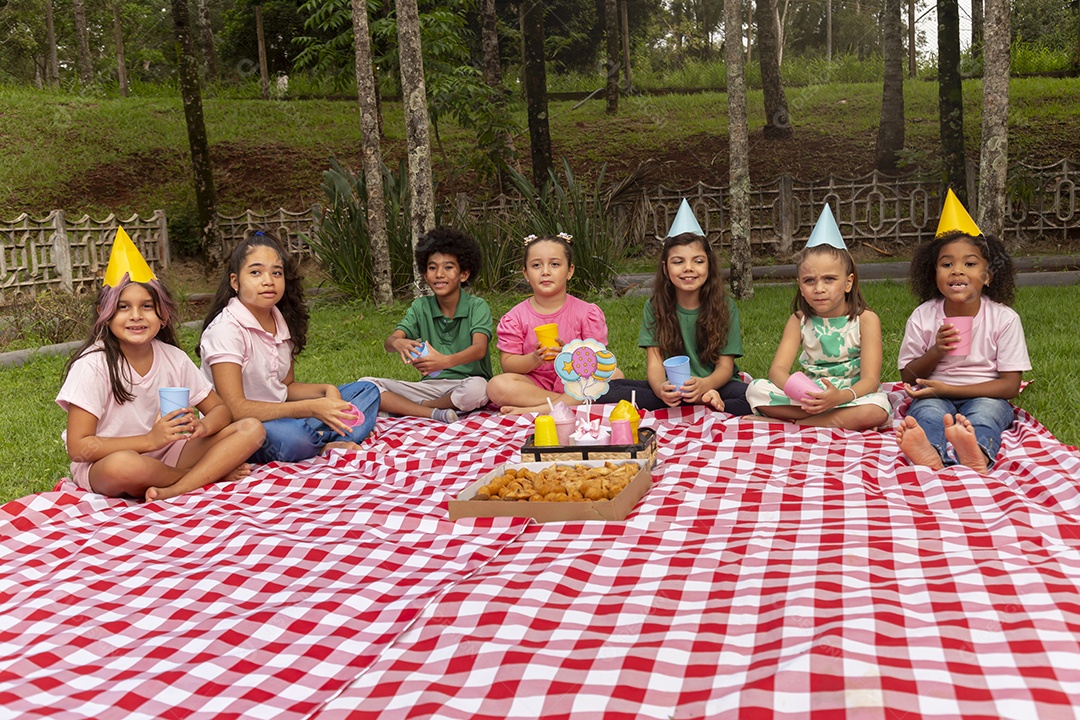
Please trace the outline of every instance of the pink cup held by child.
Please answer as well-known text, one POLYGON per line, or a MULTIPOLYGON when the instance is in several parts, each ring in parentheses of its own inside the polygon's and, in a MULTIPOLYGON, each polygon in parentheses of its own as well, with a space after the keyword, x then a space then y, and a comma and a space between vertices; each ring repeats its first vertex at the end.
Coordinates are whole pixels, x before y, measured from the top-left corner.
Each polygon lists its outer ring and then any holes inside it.
POLYGON ((972 329, 973 317, 969 316, 958 316, 956 317, 946 317, 945 322, 953 325, 959 333, 960 344, 946 353, 951 356, 965 356, 970 353, 972 338, 972 329))
POLYGON ((800 403, 811 393, 821 392, 824 389, 801 371, 791 374, 784 386, 783 391, 793 401, 800 403))

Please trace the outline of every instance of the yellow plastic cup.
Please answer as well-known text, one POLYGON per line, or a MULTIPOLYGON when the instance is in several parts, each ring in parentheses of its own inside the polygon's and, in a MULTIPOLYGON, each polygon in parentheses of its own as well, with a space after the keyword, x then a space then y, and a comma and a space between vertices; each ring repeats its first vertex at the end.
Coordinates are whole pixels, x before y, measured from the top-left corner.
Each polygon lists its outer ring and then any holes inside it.
POLYGON ((538 343, 545 348, 554 348, 559 346, 558 339, 558 327, 557 323, 548 323, 543 325, 537 326, 534 330, 538 343))
POLYGON ((541 415, 536 418, 534 426, 535 427, 534 446, 559 446, 559 441, 555 421, 553 417, 549 415, 541 415))

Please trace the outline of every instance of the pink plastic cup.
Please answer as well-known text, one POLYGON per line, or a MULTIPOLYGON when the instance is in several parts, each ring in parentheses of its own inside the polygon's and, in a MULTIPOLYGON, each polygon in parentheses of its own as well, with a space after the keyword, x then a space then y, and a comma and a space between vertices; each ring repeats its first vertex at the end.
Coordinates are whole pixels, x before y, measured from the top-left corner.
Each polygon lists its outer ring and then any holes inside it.
POLYGON ((611 444, 616 446, 621 445, 634 445, 633 435, 629 420, 613 420, 611 423, 611 444))
POLYGON ((959 344, 946 353, 951 356, 967 356, 970 352, 972 337, 972 329, 973 317, 969 316, 958 316, 956 317, 946 317, 945 322, 953 325, 960 334, 959 338, 960 340, 959 344))
POLYGON ((795 402, 800 403, 811 393, 821 392, 824 389, 801 371, 791 374, 784 386, 783 390, 786 395, 795 402))
POLYGON ((351 410, 347 413, 351 418, 345 421, 348 424, 354 427, 363 423, 365 419, 363 412, 354 404, 351 404, 351 410))

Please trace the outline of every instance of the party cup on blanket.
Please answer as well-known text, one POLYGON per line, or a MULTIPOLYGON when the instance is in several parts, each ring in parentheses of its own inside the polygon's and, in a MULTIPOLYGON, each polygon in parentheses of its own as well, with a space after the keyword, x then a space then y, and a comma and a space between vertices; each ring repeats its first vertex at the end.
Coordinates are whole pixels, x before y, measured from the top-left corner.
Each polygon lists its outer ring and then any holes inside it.
POLYGON ((189 388, 183 387, 161 387, 159 391, 160 415, 164 417, 177 410, 186 409, 190 400, 190 393, 189 388))
MULTIPOLYGON (((416 359, 427 356, 429 353, 428 343, 422 342, 418 348, 410 353, 413 358, 416 359)), ((442 370, 438 370, 427 374, 428 378, 434 378, 438 377, 442 370)))
POLYGON ((948 352, 947 355, 954 356, 964 356, 969 355, 972 341, 972 329, 973 317, 969 316, 959 316, 955 317, 946 317, 945 322, 953 325, 955 329, 959 332, 959 344, 948 352))
POLYGON ((811 393, 821 392, 824 389, 801 371, 791 374, 784 386, 783 391, 789 398, 796 402, 801 402, 811 393))
POLYGON ((351 409, 346 413, 350 416, 345 422, 353 427, 355 427, 363 423, 365 419, 363 412, 354 404, 350 403, 351 409))
POLYGON ((681 388, 683 384, 691 378, 689 357, 685 355, 679 355, 664 360, 664 365, 668 381, 677 388, 681 388))

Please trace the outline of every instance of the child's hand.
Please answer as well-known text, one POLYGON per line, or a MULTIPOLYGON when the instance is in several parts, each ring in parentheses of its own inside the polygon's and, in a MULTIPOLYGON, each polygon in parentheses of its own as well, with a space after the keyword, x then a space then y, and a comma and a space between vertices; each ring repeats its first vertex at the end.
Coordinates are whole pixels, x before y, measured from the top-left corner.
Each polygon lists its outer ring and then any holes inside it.
POLYGON ((822 378, 821 382, 826 386, 822 391, 810 393, 802 399, 801 408, 810 415, 820 414, 833 409, 843 403, 851 394, 849 390, 838 390, 828 379, 822 378))
POLYGON ((725 405, 718 391, 714 389, 711 389, 703 394, 700 401, 711 406, 718 411, 722 411, 725 409, 725 405))
POLYGON ((428 354, 422 357, 416 358, 411 361, 414 367, 424 375, 426 376, 432 373, 440 371, 449 367, 447 360, 447 356, 437 351, 429 345, 428 354))
POLYGON ((194 416, 190 408, 182 408, 159 418, 148 433, 154 450, 158 450, 167 446, 178 440, 184 439, 190 436, 194 429, 193 425, 195 420, 194 416))
POLYGON ((943 397, 948 386, 946 383, 936 380, 917 378, 916 385, 904 384, 904 390, 908 396, 915 399, 924 398, 943 397))
POLYGON ((939 353, 944 355, 959 346, 961 339, 960 331, 949 323, 944 323, 939 329, 937 333, 935 345, 939 353))
POLYGON ((669 382, 665 381, 660 393, 660 398, 668 407, 676 407, 682 403, 684 398, 677 386, 669 382))
POLYGON ((679 389, 680 394, 683 401, 689 404, 696 404, 702 400, 702 397, 707 391, 703 382, 697 377, 691 376, 679 389))
POLYGON ((395 338, 391 344, 395 352, 399 354, 404 364, 414 364, 412 353, 418 352, 423 343, 419 341, 406 338, 395 338))
POLYGON ((333 398, 325 397, 314 401, 314 417, 333 429, 341 436, 345 436, 353 429, 349 421, 354 420, 353 406, 339 398, 333 398))
POLYGON ((203 420, 192 412, 192 429, 188 438, 193 439, 206 436, 207 432, 206 428, 202 421, 203 420))

